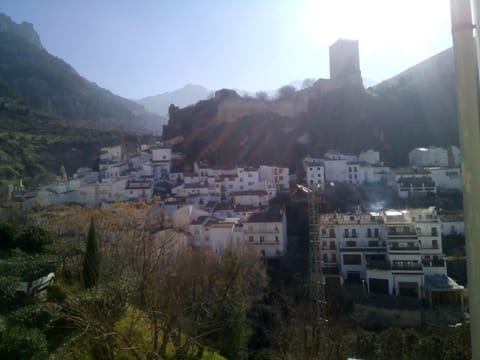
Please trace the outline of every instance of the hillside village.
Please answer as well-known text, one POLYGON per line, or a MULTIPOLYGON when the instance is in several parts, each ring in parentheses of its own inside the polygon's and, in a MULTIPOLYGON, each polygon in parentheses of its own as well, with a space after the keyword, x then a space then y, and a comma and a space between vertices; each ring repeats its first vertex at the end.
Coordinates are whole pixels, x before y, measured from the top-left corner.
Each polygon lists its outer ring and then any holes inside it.
MULTIPOLYGON (((380 153, 371 149, 356 155, 344 154, 331 150, 321 158, 305 157, 302 169, 291 175, 289 168, 266 165, 255 167, 215 168, 204 162, 195 162, 189 172, 177 170, 183 165, 182 155, 174 152, 170 141, 136 147, 129 144, 103 148, 99 156, 99 169, 80 168, 70 178, 62 168, 57 181, 24 194, 24 209, 66 204, 78 204, 94 206, 121 201, 153 201, 168 214, 174 227, 186 231, 188 244, 196 248, 207 248, 217 254, 229 249, 248 246, 262 259, 282 258, 288 250, 287 215, 284 205, 271 205, 272 200, 279 196, 295 197, 297 185, 304 184, 320 194, 328 187, 344 184, 359 187, 372 184, 394 190, 399 198, 415 198, 461 191, 460 152, 456 146, 445 148, 434 147, 413 149, 409 154, 410 167, 392 169, 380 161, 380 153)), ((353 213, 325 213, 321 215, 318 230, 326 285, 336 286, 346 283, 362 283, 367 292, 412 296, 430 301, 452 301, 463 307, 462 287, 448 277, 442 249, 442 235, 464 233, 462 214, 455 216, 438 213, 434 207, 421 209, 385 210, 359 209, 353 213)))
MULTIPOLYGON (((24 210, 64 204, 77 204, 96 207, 110 203, 130 201, 151 201, 165 211, 171 220, 172 226, 185 232, 188 244, 195 248, 208 248, 214 253, 222 253, 227 249, 249 247, 262 259, 282 259, 288 252, 288 214, 281 198, 296 198, 298 187, 305 185, 320 197, 342 185, 360 188, 370 185, 394 193, 397 199, 425 199, 442 194, 461 193, 462 186, 460 149, 456 146, 440 147, 434 146, 413 148, 408 155, 408 167, 392 168, 381 160, 381 152, 370 149, 353 155, 330 149, 321 157, 306 156, 296 168, 266 164, 255 166, 213 166, 207 161, 198 159, 190 164, 180 151, 185 137, 179 135, 149 144, 141 144, 131 139, 115 146, 102 148, 98 158, 98 169, 81 167, 70 177, 62 166, 56 181, 26 192, 20 180, 12 196, 22 201, 24 210)), ((442 235, 463 234, 463 220, 460 213, 439 212, 434 208, 386 210, 382 206, 368 207, 363 204, 350 204, 358 207, 351 213, 323 213, 320 217, 317 240, 322 256, 321 263, 324 268, 324 281, 331 286, 353 283, 363 284, 364 291, 394 295, 407 295, 432 302, 446 299, 438 293, 449 293, 457 304, 463 303, 460 293, 463 288, 448 277, 442 251, 442 235)), ((319 79, 316 86, 328 91, 342 86, 346 83, 362 86, 358 58, 358 41, 340 40, 330 47, 331 79, 319 79)))

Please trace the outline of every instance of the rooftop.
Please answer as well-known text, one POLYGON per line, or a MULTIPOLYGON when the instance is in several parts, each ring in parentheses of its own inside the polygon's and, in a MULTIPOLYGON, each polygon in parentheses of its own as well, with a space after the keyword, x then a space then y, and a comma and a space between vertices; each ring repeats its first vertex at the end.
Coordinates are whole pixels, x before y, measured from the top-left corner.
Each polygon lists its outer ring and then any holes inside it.
POLYGON ((276 205, 272 205, 265 211, 252 213, 244 223, 255 223, 276 222, 281 222, 284 214, 284 207, 276 205))

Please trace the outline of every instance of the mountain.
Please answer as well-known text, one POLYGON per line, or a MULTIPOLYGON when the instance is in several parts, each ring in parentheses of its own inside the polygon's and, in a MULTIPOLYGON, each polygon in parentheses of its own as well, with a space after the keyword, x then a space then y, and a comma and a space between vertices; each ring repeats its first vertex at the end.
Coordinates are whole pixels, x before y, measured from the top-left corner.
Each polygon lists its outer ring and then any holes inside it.
POLYGON ((147 111, 139 104, 116 95, 98 86, 79 75, 70 65, 46 51, 32 25, 28 23, 17 24, 4 14, 0 14, 0 184, 15 182, 20 178, 24 178, 26 184, 31 185, 44 181, 64 164, 69 174, 81 166, 94 166, 100 147, 120 143, 126 134, 133 132, 142 133, 160 130, 165 119, 147 111))
POLYGON ((4 14, 0 14, 0 96, 2 107, 7 106, 11 108, 24 107, 32 111, 38 111, 49 115, 56 116, 89 126, 107 129, 111 128, 137 131, 160 130, 163 119, 146 111, 142 106, 132 101, 120 97, 102 88, 82 77, 68 64, 62 60, 48 53, 41 44, 39 36, 35 31, 32 24, 27 23, 17 24, 4 14))
POLYGON ((176 106, 183 107, 194 104, 201 100, 207 99, 211 92, 202 86, 198 85, 187 84, 183 87, 174 91, 168 92, 153 96, 138 99, 137 102, 142 105, 148 110, 154 113, 164 116, 168 114, 168 108, 172 103, 176 106))
POLYGON ((369 148, 380 150, 383 161, 392 166, 405 165, 408 161, 408 151, 418 146, 458 144, 455 73, 453 63, 453 51, 449 49, 405 71, 391 79, 367 89, 357 83, 340 83, 326 79, 320 79, 311 86, 280 99, 268 100, 245 98, 230 90, 217 91, 214 97, 183 109, 171 108, 169 121, 164 134, 165 138, 183 135, 184 142, 178 145, 178 150, 183 152, 189 160, 208 159, 212 164, 223 165, 273 163, 294 168, 298 160, 306 155, 319 156, 331 148, 346 152, 357 152, 369 148))

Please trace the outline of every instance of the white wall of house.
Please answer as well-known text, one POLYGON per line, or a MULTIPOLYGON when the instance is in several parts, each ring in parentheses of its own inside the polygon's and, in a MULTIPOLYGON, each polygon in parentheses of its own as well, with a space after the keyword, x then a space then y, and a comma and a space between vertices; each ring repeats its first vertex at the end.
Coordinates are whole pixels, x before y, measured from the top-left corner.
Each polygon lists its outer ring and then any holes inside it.
POLYGON ((431 177, 439 190, 455 190, 462 191, 462 178, 461 169, 456 167, 435 167, 426 169, 430 172, 431 177))
POLYGON ((442 148, 438 147, 431 147, 427 148, 415 148, 409 152, 409 164, 412 166, 424 167, 425 166, 447 166, 449 165, 447 149, 442 148))
POLYGON ((377 164, 380 162, 380 155, 378 151, 376 151, 369 149, 370 150, 363 151, 359 154, 358 159, 361 162, 365 162, 372 165, 377 164))
POLYGON ((348 173, 347 160, 343 159, 336 160, 324 159, 324 164, 325 178, 326 182, 338 182, 342 183, 347 181, 348 177, 348 173))
POLYGON ((312 161, 310 162, 305 162, 305 167, 307 186, 316 185, 323 190, 325 186, 325 168, 322 162, 316 161, 312 161))
POLYGON ((170 162, 171 160, 172 153, 170 148, 164 147, 166 148, 155 148, 151 150, 152 152, 152 161, 156 162, 159 161, 166 161, 170 162))
POLYGON ((119 145, 117 146, 109 147, 105 147, 101 149, 100 158, 101 161, 121 161, 122 159, 122 147, 123 146, 119 145))
POLYGON ((259 176, 259 181, 268 181, 275 184, 276 189, 279 191, 285 191, 290 188, 289 175, 289 169, 285 167, 280 167, 264 165, 261 165, 258 170, 259 176))
MULTIPOLYGON (((268 221, 257 221, 254 219, 255 213, 250 216, 243 224, 244 240, 245 244, 254 249, 254 253, 262 257, 278 257, 282 256, 286 253, 287 245, 287 240, 286 217, 285 211, 282 207, 281 212, 280 219, 268 221)), ((272 212, 272 209, 267 210, 272 212)))
POLYGON ((269 198, 267 193, 263 191, 241 191, 239 192, 235 192, 232 194, 234 203, 236 205, 259 206, 263 206, 268 205, 269 198))

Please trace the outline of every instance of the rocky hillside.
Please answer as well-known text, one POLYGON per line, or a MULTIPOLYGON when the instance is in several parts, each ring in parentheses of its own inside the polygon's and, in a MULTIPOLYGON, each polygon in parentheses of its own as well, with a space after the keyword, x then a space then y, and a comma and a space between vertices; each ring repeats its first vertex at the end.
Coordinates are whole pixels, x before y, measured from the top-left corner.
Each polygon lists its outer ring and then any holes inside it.
POLYGON ((108 129, 119 129, 140 131, 155 130, 160 130, 162 121, 160 117, 147 112, 143 107, 135 102, 122 98, 102 88, 80 76, 71 66, 62 60, 48 53, 42 46, 38 35, 30 23, 15 24, 8 16, 0 14, 0 110, 14 110, 23 109, 30 112, 35 111, 45 114, 64 118, 87 126, 108 129))
POLYGON ((458 144, 458 138, 453 51, 449 49, 411 68, 391 79, 368 89, 352 84, 336 84, 328 80, 317 81, 312 87, 297 92, 286 98, 273 101, 243 98, 234 92, 226 90, 218 91, 213 98, 182 109, 171 107, 169 114, 169 123, 165 130, 165 137, 183 135, 186 141, 178 147, 191 159, 208 159, 217 165, 276 163, 293 167, 300 158, 308 154, 320 157, 328 148, 348 152, 358 152, 369 147, 380 150, 384 161, 393 166, 407 164, 409 151, 417 146, 458 144))
POLYGON ((94 166, 100 147, 120 142, 126 133, 159 131, 163 122, 159 116, 149 113, 139 104, 115 95, 80 76, 71 66, 46 51, 32 25, 27 23, 17 24, 6 15, 0 14, 0 184, 15 182, 22 177, 27 185, 38 183, 49 177, 51 173, 57 173, 60 166, 64 164, 70 174, 80 166, 94 166))

